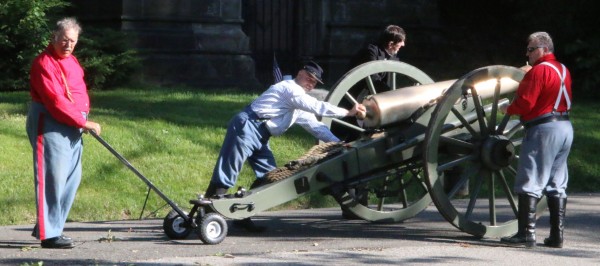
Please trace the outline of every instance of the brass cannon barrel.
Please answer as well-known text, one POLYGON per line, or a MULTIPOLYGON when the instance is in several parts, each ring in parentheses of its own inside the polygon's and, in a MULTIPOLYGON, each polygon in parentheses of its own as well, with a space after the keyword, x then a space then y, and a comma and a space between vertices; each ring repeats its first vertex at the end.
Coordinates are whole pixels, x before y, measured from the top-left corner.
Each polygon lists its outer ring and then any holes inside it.
MULTIPOLYGON (((444 92, 458 80, 449 80, 429 84, 406 87, 369 96, 363 100, 362 104, 367 108, 367 115, 362 126, 370 128, 376 128, 402 121, 410 117, 415 111, 441 96, 444 92)), ((493 96, 495 88, 498 82, 495 78, 474 84, 480 96, 485 99, 493 96)), ((513 92, 517 89, 519 83, 509 78, 502 78, 500 81, 501 94, 513 92)))

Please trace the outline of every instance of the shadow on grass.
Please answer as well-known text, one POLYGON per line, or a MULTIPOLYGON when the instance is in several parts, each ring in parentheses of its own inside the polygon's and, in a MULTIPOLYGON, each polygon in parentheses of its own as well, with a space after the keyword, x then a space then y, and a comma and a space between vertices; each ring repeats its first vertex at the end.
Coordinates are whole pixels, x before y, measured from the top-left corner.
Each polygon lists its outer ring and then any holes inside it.
MULTIPOLYGON (((254 100, 257 95, 250 92, 244 92, 232 90, 212 91, 195 91, 160 89, 152 89, 141 92, 124 90, 113 93, 109 92, 96 93, 92 95, 92 116, 106 116, 133 121, 140 121, 159 120, 184 127, 215 128, 226 128, 228 123, 231 118, 254 100)), ((291 130, 287 135, 293 137, 305 137, 306 133, 302 130, 291 130)))

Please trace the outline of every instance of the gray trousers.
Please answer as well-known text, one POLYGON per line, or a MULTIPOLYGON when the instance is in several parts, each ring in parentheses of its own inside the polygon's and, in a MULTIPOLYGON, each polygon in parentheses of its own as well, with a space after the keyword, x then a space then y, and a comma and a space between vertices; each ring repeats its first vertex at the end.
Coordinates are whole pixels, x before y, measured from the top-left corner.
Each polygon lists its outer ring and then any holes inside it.
POLYGON ((522 143, 519 159, 514 189, 517 194, 527 194, 534 197, 539 198, 544 194, 549 197, 567 198, 566 191, 568 180, 568 173, 567 160, 573 140, 573 128, 570 121, 557 121, 534 126, 528 129, 522 143))
POLYGON ((226 135, 220 151, 220 153, 213 171, 211 182, 219 187, 228 188, 235 186, 239 174, 245 162, 248 161, 258 179, 263 178, 266 173, 276 168, 276 162, 269 144, 270 134, 266 126, 264 121, 260 121, 254 112, 248 107, 244 110, 233 117, 229 123, 226 135))
POLYGON ((82 171, 81 163, 82 147, 82 133, 81 129, 65 125, 57 121, 51 116, 43 105, 38 103, 32 103, 26 122, 26 129, 33 151, 34 186, 36 199, 37 233, 36 237, 42 240, 55 237, 61 236, 66 221, 80 183, 82 171))

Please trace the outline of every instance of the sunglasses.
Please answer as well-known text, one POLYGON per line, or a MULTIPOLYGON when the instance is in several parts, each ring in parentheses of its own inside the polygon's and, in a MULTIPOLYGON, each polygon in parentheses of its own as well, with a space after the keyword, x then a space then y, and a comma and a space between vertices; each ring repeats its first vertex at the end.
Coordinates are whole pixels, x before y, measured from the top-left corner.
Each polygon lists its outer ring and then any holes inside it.
POLYGON ((537 46, 539 47, 527 47, 527 49, 526 49, 528 53, 530 53, 537 49, 541 48, 545 48, 541 46, 537 46))

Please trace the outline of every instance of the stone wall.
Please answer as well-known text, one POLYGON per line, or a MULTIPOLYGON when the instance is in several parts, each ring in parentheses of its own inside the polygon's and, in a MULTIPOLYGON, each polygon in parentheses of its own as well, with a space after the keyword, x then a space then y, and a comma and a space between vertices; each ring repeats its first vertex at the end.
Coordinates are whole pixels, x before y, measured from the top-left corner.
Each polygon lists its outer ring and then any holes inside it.
MULTIPOLYGON (((90 0, 71 0, 77 8, 78 16, 86 25, 109 26, 130 33, 134 36, 135 44, 143 57, 144 63, 141 78, 146 82, 163 85, 182 84, 202 88, 222 88, 263 89, 269 84, 258 84, 253 52, 249 44, 249 36, 242 30, 244 23, 253 23, 242 18, 242 0, 114 0, 110 1, 90 0)), ((360 47, 374 39, 384 26, 394 23, 401 26, 408 32, 406 46, 400 50, 399 56, 401 60, 414 65, 428 73, 444 64, 442 50, 436 49, 444 40, 444 34, 440 26, 438 1, 405 1, 391 0, 373 1, 351 0, 305 0, 293 6, 298 37, 296 59, 314 59, 320 62, 326 70, 324 77, 327 85, 331 86, 346 72, 350 58, 360 47)), ((271 69, 263 68, 265 72, 271 69)))
POLYGON ((432 61, 437 61, 434 44, 441 42, 442 36, 439 20, 437 1, 397 1, 392 0, 380 1, 340 0, 323 1, 323 7, 328 19, 327 26, 328 30, 323 53, 328 54, 330 59, 328 68, 331 72, 329 79, 333 82, 343 75, 348 69, 350 57, 363 46, 376 40, 380 31, 387 25, 394 24, 402 27, 407 33, 406 47, 401 48, 398 55, 401 61, 414 65, 428 73, 427 69, 431 68, 432 61))
POLYGON ((134 45, 139 51, 143 59, 143 68, 140 77, 145 83, 165 85, 185 85, 205 88, 209 87, 224 88, 232 87, 253 89, 261 86, 255 78, 254 65, 247 37, 241 29, 243 21, 241 17, 241 0, 131 0, 109 1, 73 0, 79 17, 86 24, 117 28, 132 35, 135 41, 134 45))

